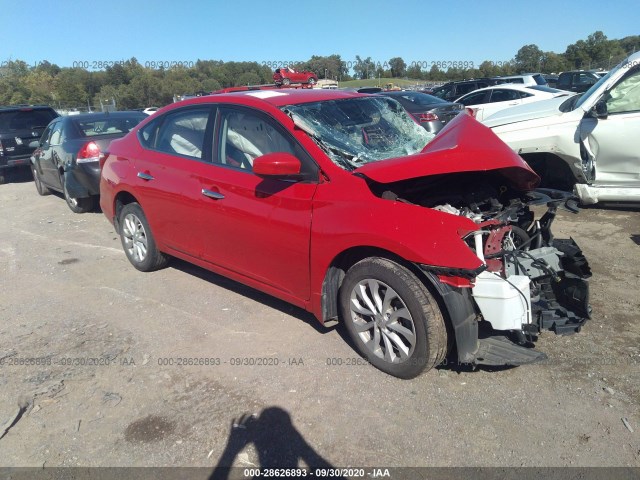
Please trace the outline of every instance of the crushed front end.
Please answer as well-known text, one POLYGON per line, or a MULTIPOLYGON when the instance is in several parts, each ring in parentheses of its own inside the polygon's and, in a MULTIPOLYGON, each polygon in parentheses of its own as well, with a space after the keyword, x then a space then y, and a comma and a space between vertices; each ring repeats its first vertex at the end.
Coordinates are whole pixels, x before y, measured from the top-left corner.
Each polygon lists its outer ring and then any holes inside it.
POLYGON ((491 172, 473 172, 429 177, 385 185, 385 191, 378 193, 383 197, 411 203, 470 219, 477 225, 477 229, 459 234, 482 262, 482 268, 472 272, 451 271, 441 266, 420 265, 421 269, 439 292, 450 318, 455 335, 459 362, 490 365, 517 365, 539 361, 547 357, 532 347, 541 330, 550 330, 558 334, 577 333, 590 317, 588 279, 591 275, 590 267, 582 252, 573 239, 555 239, 551 227, 559 209, 577 213, 577 199, 569 193, 547 189, 540 189, 524 192, 506 185, 502 176, 491 172))

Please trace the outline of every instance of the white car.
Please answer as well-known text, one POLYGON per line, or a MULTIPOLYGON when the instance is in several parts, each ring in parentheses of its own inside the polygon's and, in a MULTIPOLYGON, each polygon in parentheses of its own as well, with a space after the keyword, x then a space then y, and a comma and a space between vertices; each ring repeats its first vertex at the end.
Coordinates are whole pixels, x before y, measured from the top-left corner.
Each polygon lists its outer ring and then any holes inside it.
POLYGON ((527 86, 512 84, 503 84, 479 89, 462 96, 455 101, 455 103, 463 103, 471 115, 481 122, 488 117, 501 110, 515 106, 562 96, 566 97, 573 94, 569 92, 539 85, 527 86))
POLYGON ((483 122, 517 153, 521 155, 542 178, 544 186, 560 188, 573 188, 583 204, 592 204, 601 201, 640 201, 640 52, 633 54, 603 77, 582 95, 555 98, 526 105, 516 106, 493 115, 483 122))
POLYGON ((502 76, 494 77, 493 79, 496 85, 503 84, 518 84, 522 85, 531 86, 539 85, 546 86, 547 82, 543 75, 539 73, 532 73, 528 74, 517 75, 507 76, 502 76))

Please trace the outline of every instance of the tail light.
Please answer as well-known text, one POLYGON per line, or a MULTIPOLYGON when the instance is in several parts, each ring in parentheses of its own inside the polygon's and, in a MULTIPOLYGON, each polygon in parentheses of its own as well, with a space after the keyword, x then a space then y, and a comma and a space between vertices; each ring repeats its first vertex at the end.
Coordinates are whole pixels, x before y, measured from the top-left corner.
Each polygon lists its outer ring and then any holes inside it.
POLYGON ((426 112, 428 113, 415 114, 414 117, 417 121, 421 123, 424 122, 437 121, 439 117, 435 114, 430 112, 426 112))
POLYGON ((102 154, 99 147, 95 142, 92 141, 87 143, 82 147, 78 153, 76 161, 78 163, 83 163, 96 162, 101 160, 102 154))

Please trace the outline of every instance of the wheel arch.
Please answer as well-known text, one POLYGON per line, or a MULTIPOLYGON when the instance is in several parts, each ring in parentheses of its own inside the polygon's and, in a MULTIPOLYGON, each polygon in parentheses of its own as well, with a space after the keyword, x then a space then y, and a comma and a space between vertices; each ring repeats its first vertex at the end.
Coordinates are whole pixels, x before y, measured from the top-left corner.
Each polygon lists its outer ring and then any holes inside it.
POLYGON ((520 154, 523 158, 541 179, 540 187, 551 188, 555 188, 563 190, 571 191, 577 180, 577 179, 569 164, 561 157, 553 153, 547 152, 536 152, 532 153, 524 153, 520 154))
POLYGON ((132 194, 125 190, 121 190, 123 191, 118 192, 114 198, 114 221, 113 223, 117 233, 120 234, 120 228, 119 221, 120 213, 125 206, 131 203, 139 203, 138 199, 132 194))

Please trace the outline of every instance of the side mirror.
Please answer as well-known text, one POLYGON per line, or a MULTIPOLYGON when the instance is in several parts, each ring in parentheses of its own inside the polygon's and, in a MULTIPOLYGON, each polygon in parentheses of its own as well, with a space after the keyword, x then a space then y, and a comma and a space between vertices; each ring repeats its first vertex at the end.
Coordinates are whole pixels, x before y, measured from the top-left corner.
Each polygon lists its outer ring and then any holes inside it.
POLYGON ((38 140, 32 140, 28 145, 29 148, 35 149, 40 147, 40 141, 38 140))
POLYGON ((271 177, 287 177, 299 175, 301 171, 301 163, 299 159, 290 153, 282 152, 274 152, 256 158, 253 163, 253 173, 260 176, 271 177))
POLYGON ((591 116, 595 118, 599 118, 606 119, 608 116, 608 111, 606 101, 605 99, 600 99, 594 106, 591 110, 591 116))

